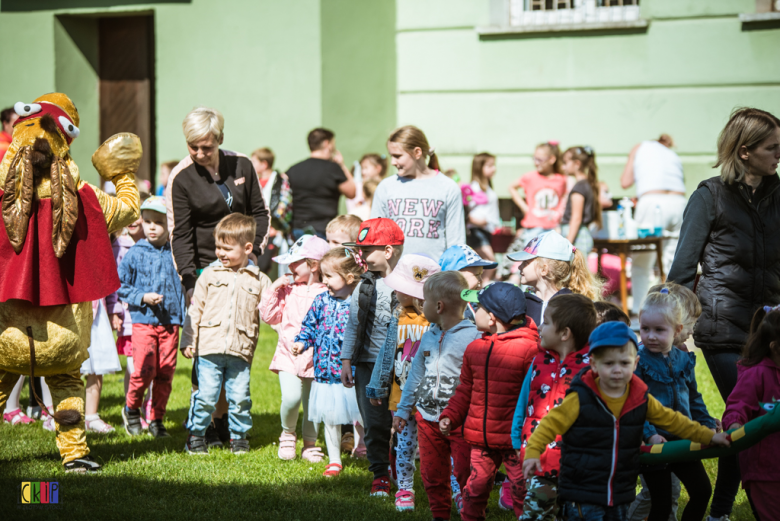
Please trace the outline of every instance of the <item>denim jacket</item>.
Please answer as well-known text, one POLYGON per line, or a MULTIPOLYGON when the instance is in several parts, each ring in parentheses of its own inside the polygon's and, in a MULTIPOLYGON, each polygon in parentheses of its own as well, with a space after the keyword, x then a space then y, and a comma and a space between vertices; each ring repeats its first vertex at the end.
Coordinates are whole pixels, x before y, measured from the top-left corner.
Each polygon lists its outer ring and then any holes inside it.
MULTIPOLYGON (((667 357, 660 353, 654 353, 641 345, 639 351, 639 361, 635 374, 648 385, 648 392, 664 406, 679 412, 709 428, 715 428, 717 422, 710 415, 698 390, 695 374, 696 357, 694 353, 685 352, 673 346, 667 357)), ((646 421, 644 431, 645 442, 653 435, 658 434, 670 441, 678 438, 646 421)))
POLYGON ((127 252, 118 269, 121 286, 118 292, 119 299, 127 303, 133 323, 155 325, 183 325, 185 313, 184 296, 180 279, 173 262, 170 241, 159 248, 154 247, 145 239, 141 239, 127 252), (152 292, 163 295, 163 301, 158 305, 150 306, 142 302, 144 294, 152 292))
POLYGON ((388 397, 391 385, 391 380, 394 369, 394 357, 397 344, 398 330, 398 325, 400 314, 400 309, 396 309, 393 313, 392 318, 388 326, 386 339, 379 351, 373 370, 371 379, 366 388, 366 396, 370 399, 382 399, 388 397))

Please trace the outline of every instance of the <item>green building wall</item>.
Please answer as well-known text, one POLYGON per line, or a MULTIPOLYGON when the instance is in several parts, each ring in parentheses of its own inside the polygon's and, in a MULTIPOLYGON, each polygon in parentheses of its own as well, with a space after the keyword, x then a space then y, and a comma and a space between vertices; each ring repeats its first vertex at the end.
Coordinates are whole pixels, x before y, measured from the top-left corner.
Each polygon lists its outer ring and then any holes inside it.
POLYGON ((641 0, 641 17, 649 21, 648 30, 631 34, 587 32, 480 38, 475 27, 490 25, 490 0, 397 0, 398 124, 414 123, 422 128, 441 155, 443 167, 457 169, 462 179, 469 179, 471 155, 485 150, 497 155, 498 172, 494 185, 500 195, 508 196, 507 184, 533 167, 530 159, 537 142, 559 140, 562 146, 591 145, 596 151, 601 177, 608 182, 614 194, 630 193, 620 189, 619 177, 631 146, 665 132, 672 135, 684 164, 687 188, 692 191, 700 180, 712 176, 717 136, 734 107, 755 106, 780 114, 780 30, 746 30, 737 15, 755 12, 755 0, 641 0))
POLYGON ((80 108, 82 134, 73 144, 73 154, 87 180, 98 180, 88 158, 100 143, 97 56, 97 17, 142 14, 154 15, 155 39, 156 148, 158 161, 180 159, 187 153, 180 124, 187 112, 199 104, 220 109, 226 117, 224 148, 248 153, 260 146, 270 146, 277 154, 277 166, 285 169, 308 154, 305 137, 310 128, 323 125, 336 131, 338 145, 349 163, 368 151, 384 152, 386 135, 397 125, 414 124, 425 130, 445 168, 456 168, 464 180, 469 177, 471 155, 486 150, 498 155, 497 191, 506 197, 508 183, 532 167, 530 157, 537 143, 553 139, 566 146, 589 144, 596 150, 601 174, 616 194, 623 194, 617 181, 630 148, 665 131, 673 136, 684 163, 688 189, 714 173, 715 140, 733 108, 749 105, 780 113, 780 29, 755 30, 739 21, 739 14, 755 12, 755 0, 641 0, 641 16, 650 23, 646 31, 586 32, 480 38, 476 28, 490 24, 491 0, 171 0, 167 1, 35 0, 0 0, 0 44, 3 49, 0 104, 7 105, 58 89, 69 94, 80 108))
POLYGON ((347 162, 358 158, 366 150, 382 150, 387 133, 395 124, 395 2, 382 0, 375 8, 360 0, 296 0, 290 3, 271 0, 204 0, 157 2, 74 0, 3 0, 0 4, 0 45, 3 49, 0 103, 7 107, 17 101, 29 101, 46 92, 63 91, 73 99, 79 109, 81 134, 71 149, 85 179, 98 181, 89 157, 100 144, 97 57, 97 17, 148 14, 154 15, 155 41, 157 159, 161 161, 181 159, 188 153, 180 125, 186 114, 196 106, 210 106, 222 111, 226 119, 224 148, 248 153, 261 146, 270 146, 276 153, 278 166, 284 169, 307 156, 306 135, 313 127, 328 126, 334 130, 347 162))

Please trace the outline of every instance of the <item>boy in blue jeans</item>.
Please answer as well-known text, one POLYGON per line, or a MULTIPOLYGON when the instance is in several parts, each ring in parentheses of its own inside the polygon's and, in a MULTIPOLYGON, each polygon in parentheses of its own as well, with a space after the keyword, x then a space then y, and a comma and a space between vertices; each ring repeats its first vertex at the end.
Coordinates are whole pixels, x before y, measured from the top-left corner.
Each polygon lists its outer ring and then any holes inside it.
POLYGON ((120 288, 117 294, 120 300, 127 303, 133 322, 132 338, 134 370, 129 383, 125 406, 121 411, 126 432, 133 437, 142 433, 140 410, 145 392, 153 381, 152 410, 148 418, 150 434, 157 438, 169 437, 162 421, 170 394, 172 381, 175 371, 180 327, 183 323, 184 313, 184 297, 179 277, 174 265, 168 233, 165 200, 161 197, 150 197, 141 205, 142 224, 146 237, 131 247, 119 266, 120 288))
POLYGON ((256 225, 253 217, 235 213, 223 218, 215 227, 216 254, 222 266, 208 266, 198 278, 189 311, 192 327, 191 345, 183 348, 183 356, 190 358, 197 354, 196 365, 198 389, 193 395, 189 418, 190 433, 185 448, 188 454, 208 454, 205 436, 224 382, 228 405, 228 421, 230 433, 230 447, 233 454, 242 454, 250 451, 246 434, 252 428, 250 386, 250 371, 259 331, 259 303, 262 292, 272 283, 255 265, 248 266, 249 255, 252 251, 256 225))

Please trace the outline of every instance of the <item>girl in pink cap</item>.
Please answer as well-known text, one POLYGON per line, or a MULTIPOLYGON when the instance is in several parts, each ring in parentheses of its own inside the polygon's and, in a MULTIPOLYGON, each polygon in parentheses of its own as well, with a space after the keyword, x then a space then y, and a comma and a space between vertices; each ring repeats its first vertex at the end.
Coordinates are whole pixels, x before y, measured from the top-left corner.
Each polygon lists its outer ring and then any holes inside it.
MULTIPOLYGON (((395 269, 384 279, 386 284, 394 290, 398 303, 393 313, 393 318, 388 329, 387 339, 380 351, 366 393, 374 406, 387 407, 392 411, 396 411, 410 369, 420 343, 420 339, 430 326, 422 311, 423 295, 423 285, 429 276, 442 270, 436 262, 423 254, 407 254, 400 259, 395 269)), ((398 490, 395 503, 397 511, 414 510, 414 494, 413 490, 416 454, 418 449, 416 421, 411 417, 403 430, 397 433, 397 444, 395 451, 393 474, 397 481, 398 490)))
POLYGON ((316 425, 308 419, 309 395, 314 376, 312 350, 295 357, 292 350, 294 337, 300 332, 303 321, 316 296, 328 289, 321 281, 319 262, 329 249, 327 242, 313 235, 302 235, 287 253, 271 259, 279 264, 288 265, 291 273, 281 276, 263 293, 259 311, 262 320, 273 327, 279 335, 277 347, 269 369, 279 375, 282 398, 280 414, 283 431, 279 439, 278 457, 288 461, 296 457, 296 429, 300 407, 303 403, 302 433, 304 442, 301 458, 314 463, 322 461, 323 455, 320 449, 315 446, 317 435, 316 425))

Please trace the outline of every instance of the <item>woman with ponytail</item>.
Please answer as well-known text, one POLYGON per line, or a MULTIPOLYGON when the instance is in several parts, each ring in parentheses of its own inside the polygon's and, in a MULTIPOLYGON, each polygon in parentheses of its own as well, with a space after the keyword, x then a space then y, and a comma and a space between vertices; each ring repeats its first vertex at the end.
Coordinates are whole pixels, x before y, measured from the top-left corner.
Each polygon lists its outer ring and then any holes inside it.
POLYGON ((529 286, 533 289, 534 294, 526 294, 527 313, 539 327, 542 326, 544 311, 548 303, 555 295, 573 293, 583 295, 593 301, 602 300, 602 283, 589 271, 584 253, 555 231, 548 231, 537 236, 526 245, 523 251, 507 254, 512 261, 521 262, 519 271, 521 284, 529 286))
POLYGON ((569 148, 563 155, 562 168, 563 173, 574 177, 576 181, 569 194, 562 220, 562 234, 586 256, 593 248, 593 239, 589 229, 589 224, 594 223, 600 228, 602 222, 601 207, 598 201, 598 195, 600 191, 598 176, 598 170, 593 149, 588 146, 578 146, 569 148))
POLYGON ((397 170, 397 174, 382 181, 375 192, 372 207, 371 218, 383 217, 393 219, 403 231, 405 236, 404 253, 423 253, 437 260, 450 245, 465 244, 465 222, 461 191, 457 184, 441 172, 435 150, 430 146, 424 133, 415 126, 404 126, 395 130, 388 139, 387 146, 392 164, 397 170))

